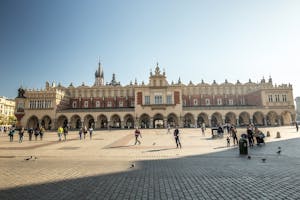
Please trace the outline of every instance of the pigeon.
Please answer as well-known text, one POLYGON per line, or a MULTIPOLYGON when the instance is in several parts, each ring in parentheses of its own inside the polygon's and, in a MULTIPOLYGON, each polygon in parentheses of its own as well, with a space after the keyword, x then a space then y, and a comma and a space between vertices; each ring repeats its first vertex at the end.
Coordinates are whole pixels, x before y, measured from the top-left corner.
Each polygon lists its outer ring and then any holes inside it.
POLYGON ((278 152, 277 150, 277 154, 280 155, 281 151, 280 149, 278 152))
POLYGON ((279 149, 281 149, 280 145, 278 148, 279 149))
POLYGON ((32 156, 29 157, 25 159, 23 159, 27 161, 32 159, 32 156))
POLYGON ((265 162, 266 160, 266 158, 262 158, 262 162, 265 162))
POLYGON ((135 166, 135 164, 133 162, 130 167, 130 168, 134 168, 135 166))
POLYGON ((153 146, 157 144, 155 143, 154 141, 153 146))
POLYGON ((250 154, 247 158, 250 160, 251 158, 250 154))

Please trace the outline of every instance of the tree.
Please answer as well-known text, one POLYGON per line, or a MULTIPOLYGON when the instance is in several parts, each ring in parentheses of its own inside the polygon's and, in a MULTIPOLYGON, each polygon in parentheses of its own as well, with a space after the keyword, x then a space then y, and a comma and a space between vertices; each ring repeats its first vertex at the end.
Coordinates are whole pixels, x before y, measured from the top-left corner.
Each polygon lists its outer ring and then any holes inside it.
POLYGON ((12 115, 8 117, 8 124, 11 125, 15 125, 17 121, 16 117, 12 115))

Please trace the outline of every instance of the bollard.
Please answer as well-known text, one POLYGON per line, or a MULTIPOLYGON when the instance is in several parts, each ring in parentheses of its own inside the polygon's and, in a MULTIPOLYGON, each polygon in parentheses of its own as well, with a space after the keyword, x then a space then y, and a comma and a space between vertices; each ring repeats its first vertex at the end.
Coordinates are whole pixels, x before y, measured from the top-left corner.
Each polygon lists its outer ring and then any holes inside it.
POLYGON ((270 137, 270 133, 271 132, 267 131, 267 137, 270 137))
POLYGON ((280 137, 280 132, 278 130, 276 137, 276 138, 280 138, 281 136, 280 137))

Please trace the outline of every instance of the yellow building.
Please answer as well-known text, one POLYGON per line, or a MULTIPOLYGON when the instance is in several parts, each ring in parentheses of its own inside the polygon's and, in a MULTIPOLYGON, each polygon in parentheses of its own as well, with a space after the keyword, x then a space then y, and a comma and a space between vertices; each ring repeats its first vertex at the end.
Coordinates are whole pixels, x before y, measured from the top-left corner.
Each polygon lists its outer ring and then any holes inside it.
POLYGON ((149 74, 149 83, 133 83, 123 86, 117 81, 114 73, 111 81, 104 84, 104 74, 100 62, 95 74, 95 83, 92 87, 84 84, 75 88, 72 83, 68 87, 46 83, 45 88, 41 90, 19 89, 19 95, 16 99, 16 110, 15 114, 21 126, 32 127, 43 126, 47 129, 55 129, 59 126, 70 126, 73 130, 83 126, 92 126, 97 129, 118 128, 132 128, 136 126, 143 128, 155 128, 171 126, 190 127, 198 127, 204 123, 208 126, 215 126, 219 124, 230 123, 240 127, 251 123, 261 126, 290 125, 295 118, 295 110, 292 86, 290 84, 274 85, 271 78, 267 81, 263 78, 259 83, 254 83, 250 80, 246 83, 230 83, 226 81, 220 84, 214 82, 210 84, 204 82, 184 84, 179 79, 177 83, 168 83, 165 71, 161 72, 158 63, 153 73, 149 74))
POLYGON ((0 122, 0 124, 7 124, 8 120, 9 115, 10 116, 14 116, 15 106, 15 100, 11 99, 7 99, 6 97, 0 97, 0 115, 3 117, 0 119, 4 120, 0 122))

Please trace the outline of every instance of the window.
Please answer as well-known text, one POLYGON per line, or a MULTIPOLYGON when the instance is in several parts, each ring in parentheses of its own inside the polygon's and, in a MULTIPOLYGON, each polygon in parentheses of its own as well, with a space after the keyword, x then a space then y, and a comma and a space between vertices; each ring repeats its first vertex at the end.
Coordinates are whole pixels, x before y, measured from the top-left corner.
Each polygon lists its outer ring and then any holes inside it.
POLYGON ((268 96, 269 102, 273 102, 273 100, 272 95, 270 95, 268 96))
POLYGON ((100 101, 96 101, 96 107, 99 108, 100 106, 100 101))
POLYGON ((240 104, 243 105, 245 105, 245 100, 243 96, 240 100, 240 104))
POLYGON ((75 101, 73 101, 72 106, 72 108, 77 108, 77 102, 75 101))
POLYGON ((154 99, 155 104, 162 104, 162 96, 160 95, 156 95, 154 99))
POLYGON ((205 99, 206 105, 210 105, 210 99, 206 99, 206 101, 205 99))
POLYGON ((183 100, 183 105, 186 106, 186 100, 183 100))
POLYGON ((218 98, 217 100, 217 104, 220 105, 222 105, 222 99, 218 98))
POLYGON ((131 102, 131 107, 134 107, 134 103, 136 102, 132 101, 131 102))
POLYGON ((287 95, 282 95, 282 100, 283 102, 287 102, 287 95))
POLYGON ((144 104, 149 105, 150 103, 150 96, 145 96, 144 99, 144 104))
POLYGON ((107 102, 107 107, 112 107, 112 102, 110 101, 107 102))
POLYGON ((229 105, 233 105, 233 99, 229 99, 229 105))
POLYGON ((198 99, 194 99, 193 101, 193 105, 196 106, 198 105, 198 99))
POLYGON ((84 108, 88 108, 88 101, 84 101, 84 108))
POLYGON ((275 95, 275 102, 279 102, 279 95, 275 95))
POLYGON ((172 95, 167 95, 167 104, 172 104, 172 95))
POLYGON ((119 103, 119 107, 123 107, 123 101, 120 101, 119 103))

